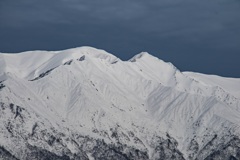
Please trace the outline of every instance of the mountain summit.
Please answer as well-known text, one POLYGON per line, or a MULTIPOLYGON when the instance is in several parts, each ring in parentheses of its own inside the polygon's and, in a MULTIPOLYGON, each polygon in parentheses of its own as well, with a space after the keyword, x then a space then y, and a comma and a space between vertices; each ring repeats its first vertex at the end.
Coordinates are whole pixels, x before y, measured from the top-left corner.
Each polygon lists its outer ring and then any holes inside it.
POLYGON ((96 159, 153 159, 235 159, 239 159, 240 155, 240 79, 222 77, 190 72, 181 72, 174 65, 165 62, 145 52, 139 54, 127 61, 123 61, 113 55, 101 50, 89 47, 82 47, 60 51, 31 51, 15 54, 0 54, 0 156, 4 159, 96 159))

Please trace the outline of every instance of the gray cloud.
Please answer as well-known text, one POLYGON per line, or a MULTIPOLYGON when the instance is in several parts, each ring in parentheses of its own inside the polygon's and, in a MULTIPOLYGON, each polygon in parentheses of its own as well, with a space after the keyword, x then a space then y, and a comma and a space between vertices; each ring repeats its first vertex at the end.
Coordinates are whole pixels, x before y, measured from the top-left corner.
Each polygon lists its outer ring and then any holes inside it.
POLYGON ((40 49, 47 50, 56 50, 85 45, 101 48, 116 54, 119 58, 126 59, 141 51, 147 51, 164 60, 173 62, 180 70, 191 70, 206 73, 217 74, 225 76, 240 77, 239 63, 240 55, 240 1, 236 0, 163 0, 159 1, 155 0, 148 1, 144 0, 91 0, 87 1, 79 0, 53 0, 49 1, 25 0, 20 1, 8 0, 0 0, 0 38, 0 52, 19 52, 19 51, 40 49))

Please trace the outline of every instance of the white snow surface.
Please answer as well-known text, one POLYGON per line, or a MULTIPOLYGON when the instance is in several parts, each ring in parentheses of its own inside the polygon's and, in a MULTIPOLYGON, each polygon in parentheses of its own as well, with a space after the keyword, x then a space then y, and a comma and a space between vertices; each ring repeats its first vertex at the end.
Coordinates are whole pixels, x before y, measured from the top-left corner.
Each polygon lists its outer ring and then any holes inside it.
MULTIPOLYGON (((123 133, 133 130, 135 134, 142 138, 144 145, 148 147, 151 154, 151 145, 150 141, 153 135, 158 135, 165 136, 166 131, 179 142, 179 149, 187 157, 189 141, 195 136, 198 141, 201 149, 207 141, 204 137, 213 135, 217 133, 223 136, 230 131, 234 134, 239 135, 240 113, 240 79, 236 78, 227 78, 211 75, 188 72, 180 72, 173 64, 165 62, 145 52, 138 54, 128 61, 123 61, 113 55, 102 50, 89 47, 78 47, 80 48, 69 49, 61 51, 31 51, 14 54, 0 53, 0 80, 6 87, 0 90, 0 100, 3 102, 14 103, 29 108, 42 117, 50 121, 53 125, 58 124, 88 135, 95 136, 100 136, 92 132, 93 129, 110 132, 110 128, 119 125, 123 133), (46 72, 51 70, 49 73, 41 77, 40 75, 46 72)), ((133 142, 129 141, 122 139, 126 143, 137 145, 133 142)))

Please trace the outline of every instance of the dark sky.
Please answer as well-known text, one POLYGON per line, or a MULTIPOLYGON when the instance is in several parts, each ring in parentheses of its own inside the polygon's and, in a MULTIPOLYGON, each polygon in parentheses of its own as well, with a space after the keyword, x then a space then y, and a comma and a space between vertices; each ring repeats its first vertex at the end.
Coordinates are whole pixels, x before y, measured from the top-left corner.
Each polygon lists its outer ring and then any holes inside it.
POLYGON ((0 0, 0 52, 19 52, 29 50, 58 50, 82 46, 90 46, 103 49, 115 55, 123 60, 129 59, 136 54, 142 51, 146 51, 166 61, 170 61, 178 68, 182 71, 195 71, 208 74, 214 74, 231 77, 240 77, 240 0, 83 0, 0 0))

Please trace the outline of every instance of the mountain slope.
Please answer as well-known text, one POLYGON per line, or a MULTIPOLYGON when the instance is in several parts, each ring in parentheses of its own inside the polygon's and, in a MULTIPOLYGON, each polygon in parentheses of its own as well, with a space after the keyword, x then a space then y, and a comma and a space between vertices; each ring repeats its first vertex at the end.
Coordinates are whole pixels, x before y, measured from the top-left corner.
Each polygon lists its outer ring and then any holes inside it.
POLYGON ((44 159, 44 156, 56 159, 197 159, 219 159, 219 152, 224 155, 223 160, 232 157, 239 158, 240 153, 239 144, 240 105, 239 80, 187 72, 182 73, 174 66, 144 52, 137 55, 128 61, 123 61, 104 51, 89 47, 82 47, 61 51, 33 51, 16 54, 0 54, 0 97, 1 125, 0 129, 2 152, 6 155, 10 155, 19 159, 44 159))

